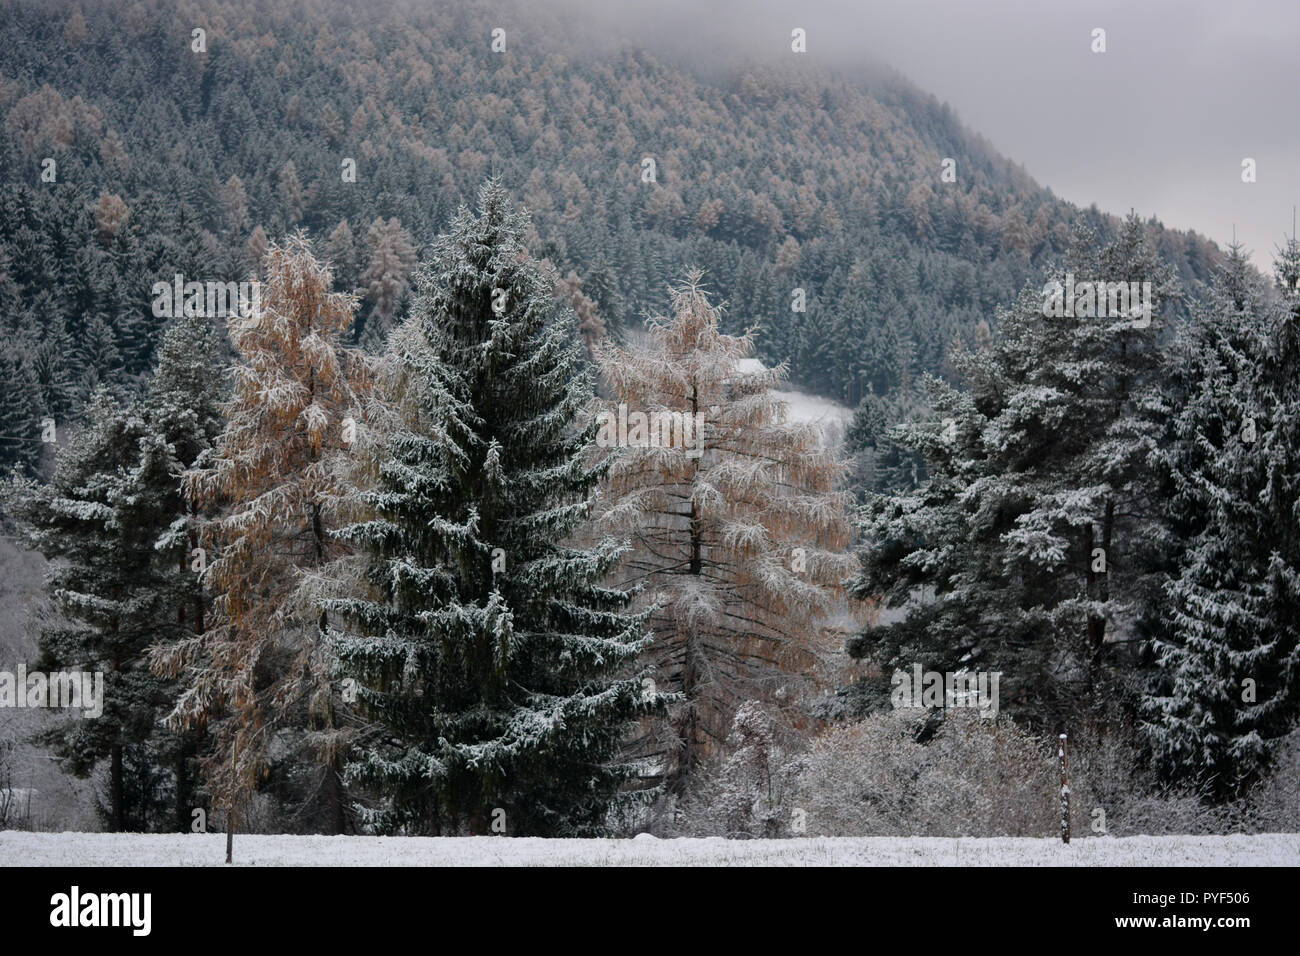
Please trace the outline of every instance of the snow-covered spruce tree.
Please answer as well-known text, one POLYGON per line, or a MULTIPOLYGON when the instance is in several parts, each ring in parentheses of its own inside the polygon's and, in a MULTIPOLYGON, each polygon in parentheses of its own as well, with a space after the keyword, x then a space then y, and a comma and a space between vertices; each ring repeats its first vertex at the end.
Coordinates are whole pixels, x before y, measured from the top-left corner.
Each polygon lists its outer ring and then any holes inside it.
MULTIPOLYGON (((850 655, 874 658, 888 676, 894 669, 1001 670, 1003 709, 1052 724, 1086 706, 1106 707, 1138 696, 1132 651, 1144 630, 1147 610, 1158 605, 1160 554, 1168 547, 1153 459, 1165 415, 1161 400, 1160 304, 1179 294, 1169 270, 1146 245, 1142 222, 1130 215, 1116 240, 1099 249, 1087 232, 1077 232, 1064 268, 1047 278, 1057 281, 1151 282, 1153 313, 1097 316, 1097 297, 1070 317, 1045 306, 1045 292, 1030 286, 1000 319, 998 340, 989 348, 955 357, 965 389, 930 380, 931 421, 901 424, 894 432, 897 442, 923 456, 929 477, 915 490, 867 497, 863 515, 863 572, 852 589, 861 598, 879 597, 903 614, 888 616, 849 642, 850 655)), ((879 687, 865 681, 847 695, 869 710, 884 698, 879 687)))
MULTIPOLYGON (((201 582, 200 566, 195 563, 200 518, 197 501, 183 486, 182 477, 212 446, 222 427, 221 404, 225 396, 225 379, 216 361, 220 343, 209 318, 187 316, 177 319, 163 336, 157 369, 143 407, 149 429, 139 442, 139 459, 127 478, 123 496, 139 509, 147 508, 154 521, 153 560, 136 588, 148 592, 158 615, 152 644, 162 647, 203 633, 210 598, 201 582)), ((165 737, 162 753, 174 773, 175 828, 188 833, 192 823, 195 761, 202 731, 192 728, 176 730, 165 737)))
POLYGON ((1166 587, 1169 600, 1165 626, 1155 644, 1160 669, 1156 693, 1148 702, 1145 727, 1159 768, 1170 778, 1200 784, 1219 800, 1236 796, 1264 775, 1272 743, 1292 729, 1300 709, 1300 403, 1300 247, 1292 238, 1275 264, 1280 302, 1269 298, 1240 250, 1234 246, 1219 281, 1182 332, 1179 344, 1181 392, 1171 397, 1182 404, 1172 422, 1172 440, 1162 453, 1172 490, 1169 500, 1170 519, 1190 539, 1166 587))
POLYGON ((302 233, 268 247, 259 311, 250 317, 232 315, 227 323, 239 360, 233 369, 233 393, 222 409, 227 422, 214 447, 184 479, 198 509, 221 508, 219 515, 204 524, 202 543, 208 557, 204 582, 213 595, 213 612, 204 631, 158 647, 153 661, 161 673, 184 678, 185 686, 172 715, 181 726, 208 726, 215 743, 204 764, 218 806, 229 807, 261 782, 271 763, 273 747, 293 753, 309 750, 318 769, 324 804, 322 828, 336 833, 347 829, 346 805, 340 773, 346 733, 335 713, 342 704, 330 683, 332 663, 321 633, 329 622, 300 595, 306 573, 335 559, 342 545, 330 536, 332 507, 341 491, 334 459, 351 445, 349 422, 363 419, 372 376, 364 355, 339 345, 357 309, 355 296, 331 292, 331 271, 314 257, 302 233))
POLYGON ((850 462, 850 486, 855 492, 898 493, 915 487, 924 478, 924 463, 916 453, 902 449, 890 437, 891 427, 905 421, 917 421, 929 415, 922 396, 909 385, 886 397, 868 393, 858 405, 845 435, 844 450, 850 462))
POLYGON ((66 619, 43 628, 41 664, 48 669, 104 663, 111 710, 104 724, 84 727, 79 720, 53 731, 52 741, 74 773, 89 773, 98 761, 108 758, 109 795, 97 803, 114 829, 172 826, 188 832, 190 825, 193 735, 170 733, 159 721, 176 697, 176 685, 146 672, 146 652, 153 643, 173 640, 200 627, 205 596, 190 566, 190 507, 181 490, 181 474, 209 444, 219 428, 220 373, 212 363, 215 340, 205 319, 182 318, 167 333, 147 399, 136 407, 121 407, 104 392, 97 397, 75 439, 58 454, 58 475, 49 486, 19 485, 19 516, 37 546, 49 556, 70 562, 54 571, 49 583, 66 619), (164 821, 158 782, 164 773, 172 773, 173 819, 164 821))
POLYGON ((607 342, 597 350, 597 362, 615 397, 606 410, 607 445, 618 445, 607 483, 603 524, 632 536, 633 546, 620 569, 627 582, 646 587, 655 641, 644 656, 661 688, 683 695, 667 726, 652 726, 638 747, 679 791, 702 760, 724 742, 736 707, 745 700, 762 700, 773 713, 791 720, 805 693, 817 685, 825 661, 838 642, 831 630, 842 583, 857 567, 849 553, 848 496, 837 487, 845 469, 815 426, 787 422, 787 407, 770 392, 784 378, 784 368, 767 369, 753 359, 752 331, 736 337, 719 332, 719 315, 692 273, 683 287, 671 290, 672 317, 651 319, 645 343, 624 348, 607 342), (646 416, 649 427, 636 428, 637 414, 646 416), (663 432, 680 422, 681 436, 663 432))
POLYGON ((362 551, 359 592, 321 600, 333 620, 350 624, 335 635, 342 672, 358 682, 358 701, 377 729, 349 766, 349 777, 380 797, 367 820, 379 833, 589 835, 602 833, 632 768, 616 759, 632 720, 661 707, 658 694, 646 693, 634 664, 643 644, 644 615, 628 614, 629 595, 602 584, 620 556, 620 546, 609 538, 587 549, 570 544, 589 511, 604 466, 595 461, 592 394, 573 315, 553 298, 555 279, 528 256, 523 243, 527 225, 495 178, 480 188, 478 215, 463 207, 418 274, 411 314, 390 338, 387 364, 396 416, 379 447, 373 484, 356 501, 367 515, 338 534, 362 551))
POLYGON ((157 597, 148 587, 159 523, 155 502, 129 494, 141 440, 147 440, 147 426, 138 409, 119 405, 104 389, 94 394, 72 436, 57 452, 54 474, 48 484, 20 480, 8 490, 13 514, 31 545, 51 560, 46 585, 60 614, 41 624, 34 670, 44 673, 67 670, 102 674, 103 714, 90 718, 77 711, 43 736, 70 773, 85 777, 107 761, 107 796, 101 803, 109 830, 145 829, 158 807, 128 803, 128 793, 141 791, 127 780, 127 749, 143 747, 154 735, 170 702, 169 683, 150 673, 146 655, 159 623, 157 597))
POLYGON ((42 405, 39 380, 21 340, 0 354, 0 382, 4 383, 0 391, 0 468, 6 471, 15 466, 23 475, 34 476, 39 471, 44 445, 41 440, 42 430, 42 405))

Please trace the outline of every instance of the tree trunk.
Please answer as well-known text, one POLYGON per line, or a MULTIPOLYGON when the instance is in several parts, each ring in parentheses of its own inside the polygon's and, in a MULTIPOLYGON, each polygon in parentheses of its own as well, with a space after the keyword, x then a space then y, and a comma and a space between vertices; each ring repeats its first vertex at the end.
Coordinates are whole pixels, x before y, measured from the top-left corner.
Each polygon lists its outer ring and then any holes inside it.
MULTIPOLYGON (((1086 528, 1085 539, 1086 590, 1089 601, 1101 600, 1100 579, 1104 579, 1105 574, 1097 572, 1093 569, 1095 542, 1095 533, 1093 525, 1090 521, 1086 528)), ((1091 659, 1096 662, 1098 649, 1104 640, 1105 620, 1090 609, 1087 616, 1088 647, 1091 653, 1091 659)), ((1105 552, 1104 557, 1108 561, 1110 556, 1105 552)))
POLYGON ((233 835, 237 822, 236 808, 239 794, 237 752, 237 742, 232 748, 232 777, 230 788, 228 815, 226 832, 227 836, 226 845, 226 864, 232 863, 233 847, 233 835))
POLYGON ((685 658, 683 672, 683 695, 685 699, 685 710, 682 722, 683 749, 669 789, 680 794, 697 767, 700 759, 698 735, 698 709, 696 699, 698 680, 694 642, 688 635, 685 651, 685 658))
POLYGON ((111 824, 113 832, 124 832, 126 828, 125 817, 123 775, 123 747, 121 743, 116 743, 111 746, 110 757, 110 804, 111 824))
MULTIPOLYGON (((188 733, 183 731, 178 736, 176 758, 174 767, 175 783, 175 824, 178 832, 184 833, 189 832, 190 816, 189 808, 190 784, 187 765, 188 753, 188 733)), ((183 601, 177 607, 176 611, 179 636, 183 636, 186 628, 186 607, 183 601)), ((183 578, 187 571, 187 554, 183 553, 179 557, 179 572, 183 578)), ((193 531, 189 539, 193 542, 193 531)))
POLYGON ((329 833, 333 835, 341 835, 347 832, 347 817, 345 801, 345 789, 342 782, 342 761, 337 752, 325 770, 327 776, 326 783, 330 815, 330 828, 329 833))
MULTIPOLYGON (((698 733, 698 707, 696 698, 698 683, 697 653, 693 634, 687 633, 684 650, 682 688, 685 704, 681 730, 684 746, 670 785, 670 791, 681 793, 687 781, 694 772, 700 760, 698 733)), ((698 504, 692 500, 689 520, 690 550, 688 573, 693 576, 702 575, 702 525, 698 504)), ((693 391, 691 404, 692 414, 698 413, 698 391, 693 391)))
MULTIPOLYGON (((1109 582, 1111 570, 1111 547, 1115 518, 1115 501, 1109 498, 1106 503, 1102 531, 1102 547, 1106 557, 1106 573, 1100 576, 1097 599, 1102 602, 1109 601, 1109 582)), ((1107 622, 1104 616, 1096 615, 1095 625, 1090 621, 1090 636, 1092 643, 1092 657, 1094 666, 1100 663, 1104 647, 1107 622)))
POLYGON ((188 763, 190 759, 197 751, 190 733, 186 731, 179 741, 175 766, 174 768, 176 797, 175 802, 176 824, 178 832, 185 833, 190 831, 192 809, 191 805, 192 785, 188 763))

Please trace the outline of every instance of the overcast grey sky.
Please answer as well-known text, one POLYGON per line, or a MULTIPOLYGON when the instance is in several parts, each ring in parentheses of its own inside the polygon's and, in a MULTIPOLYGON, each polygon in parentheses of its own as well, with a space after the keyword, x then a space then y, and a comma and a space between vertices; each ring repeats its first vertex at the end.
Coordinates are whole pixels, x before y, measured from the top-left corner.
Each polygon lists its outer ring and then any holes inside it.
POLYGON ((1300 0, 798 0, 593 0, 587 14, 653 47, 712 51, 720 62, 755 53, 788 54, 791 28, 807 29, 809 58, 823 57, 837 65, 879 58, 955 109, 963 122, 1061 197, 1121 215, 1133 207, 1176 228, 1193 229, 1225 246, 1235 228, 1259 268, 1270 269, 1273 249, 1291 229, 1293 208, 1300 196, 1300 0), (1257 161, 1257 182, 1242 183, 1240 165, 1247 156, 1257 161), (1092 29, 1106 29, 1107 53, 1092 53, 1092 29))

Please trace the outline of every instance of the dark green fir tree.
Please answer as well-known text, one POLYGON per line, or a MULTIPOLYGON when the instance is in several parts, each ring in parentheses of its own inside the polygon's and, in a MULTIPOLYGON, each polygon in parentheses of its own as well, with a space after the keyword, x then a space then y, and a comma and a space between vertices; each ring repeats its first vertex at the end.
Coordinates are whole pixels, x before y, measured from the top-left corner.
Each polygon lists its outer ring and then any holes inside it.
POLYGON ((80 671, 103 673, 103 713, 92 717, 74 713, 45 735, 70 772, 83 777, 103 767, 107 791, 98 802, 110 830, 189 829, 193 778, 188 764, 195 747, 194 734, 174 734, 162 723, 176 696, 177 686, 149 670, 149 651, 156 643, 179 640, 201 628, 205 598, 191 564, 190 507, 182 491, 181 475, 208 446, 219 425, 220 373, 211 365, 214 341, 205 319, 182 319, 167 333, 148 399, 124 406, 104 390, 96 391, 68 442, 60 444, 53 476, 47 485, 18 479, 9 488, 13 511, 29 542, 53 561, 46 587, 60 613, 42 625, 35 668, 43 672, 80 671))
POLYGON ((605 833, 612 814, 636 800, 625 788, 635 770, 618 756, 631 721, 663 706, 636 666, 645 618, 628 612, 629 594, 603 584, 622 551, 615 540, 581 540, 603 466, 594 465, 592 395, 573 315, 553 298, 554 281, 525 250, 526 218, 515 212, 499 180, 481 187, 477 214, 463 207, 419 273, 412 313, 390 338, 388 354, 395 417, 375 446, 372 486, 356 496, 363 517, 339 533, 361 551, 358 592, 322 599, 323 608, 350 625, 335 637, 343 674, 357 682, 358 702, 376 728, 349 767, 349 778, 380 796, 365 818, 379 832, 575 836, 605 833))
POLYGON ((155 731, 168 703, 167 683, 151 674, 145 656, 157 623, 150 602, 140 600, 139 586, 153 561, 153 523, 143 519, 138 502, 128 501, 129 474, 137 462, 139 442, 146 433, 145 422, 135 409, 122 407, 103 390, 96 392, 84 411, 84 419, 65 447, 60 447, 53 477, 47 485, 23 480, 10 488, 13 512, 29 543, 51 560, 46 587, 59 613, 42 623, 34 671, 86 673, 102 688, 102 712, 71 711, 43 736, 68 771, 83 778, 107 762, 105 824, 113 831, 139 828, 146 808, 128 805, 127 750, 145 745, 155 731))
POLYGON ((1177 411, 1160 457, 1172 489, 1166 500, 1171 521, 1186 544, 1166 585, 1166 617, 1154 647, 1160 667, 1154 692, 1147 700, 1144 726, 1158 767, 1172 780, 1194 784, 1223 801, 1249 788, 1269 767, 1275 742, 1292 728, 1300 711, 1300 448, 1300 247, 1292 238, 1282 250, 1275 267, 1278 296, 1272 300, 1236 245, 1217 284, 1179 336, 1179 370, 1169 402, 1177 411))

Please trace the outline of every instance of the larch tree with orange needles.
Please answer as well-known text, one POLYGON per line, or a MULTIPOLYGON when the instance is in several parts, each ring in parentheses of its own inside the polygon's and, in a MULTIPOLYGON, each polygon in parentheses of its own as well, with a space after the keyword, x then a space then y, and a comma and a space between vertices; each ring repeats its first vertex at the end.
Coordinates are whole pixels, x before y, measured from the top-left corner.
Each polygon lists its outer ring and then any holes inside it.
POLYGON ((171 718, 180 725, 209 725, 215 742, 206 767, 216 803, 231 808, 266 775, 273 749, 309 747, 321 772, 318 796, 327 813, 322 828, 339 833, 347 828, 346 802, 340 772, 346 740, 339 700, 331 687, 332 662, 321 636, 328 622, 305 596, 307 577, 338 556, 341 543, 331 535, 348 453, 371 401, 373 373, 365 355, 339 345, 358 308, 355 296, 331 292, 331 269, 315 259, 305 236, 301 233, 268 247, 260 306, 251 316, 229 318, 230 335, 239 358, 233 370, 233 395, 224 408, 227 425, 211 451, 184 479, 201 510, 215 506, 220 512, 204 526, 205 582, 214 595, 213 619, 204 633, 157 650, 154 664, 162 673, 185 677, 185 686, 171 718))
POLYGON ((831 625, 843 607, 841 583, 857 568, 849 553, 848 494, 838 488, 845 468, 815 425, 789 423, 786 405, 770 391, 784 378, 784 366, 769 370, 753 359, 753 329, 738 337, 719 332, 720 308, 711 305, 695 271, 683 287, 671 290, 672 317, 650 319, 645 343, 625 348, 606 342, 597 349, 597 361, 615 396, 605 412, 606 445, 620 445, 606 485, 602 524, 630 535, 633 547, 621 568, 625 583, 644 585, 645 600, 657 606, 650 620, 655 639, 647 652, 659 689, 682 695, 666 726, 651 729, 637 745, 679 793, 700 761, 724 742, 734 709, 744 700, 759 700, 794 720, 800 700, 815 687, 839 641, 831 625))

